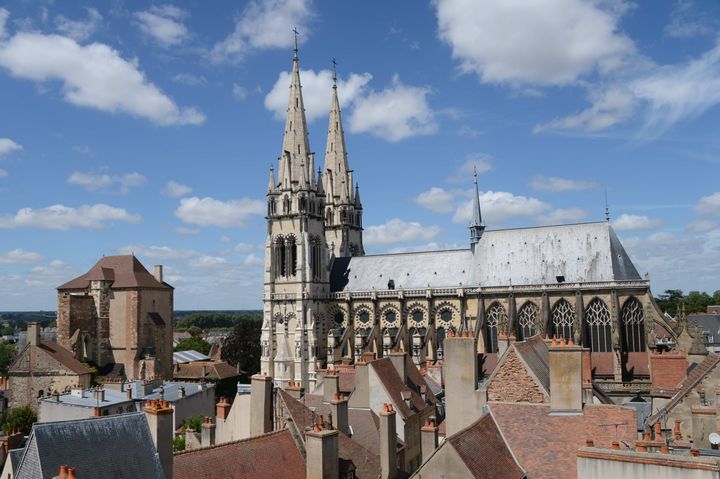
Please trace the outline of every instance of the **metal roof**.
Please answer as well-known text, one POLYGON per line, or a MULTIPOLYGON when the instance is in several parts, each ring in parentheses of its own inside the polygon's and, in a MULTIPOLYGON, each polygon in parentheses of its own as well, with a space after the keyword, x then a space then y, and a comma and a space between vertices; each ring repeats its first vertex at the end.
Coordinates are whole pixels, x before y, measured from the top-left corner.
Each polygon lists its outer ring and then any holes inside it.
POLYGON ((181 364, 188 363, 196 361, 207 361, 212 359, 210 357, 197 351, 193 350, 187 350, 183 351, 173 352, 173 364, 181 364))

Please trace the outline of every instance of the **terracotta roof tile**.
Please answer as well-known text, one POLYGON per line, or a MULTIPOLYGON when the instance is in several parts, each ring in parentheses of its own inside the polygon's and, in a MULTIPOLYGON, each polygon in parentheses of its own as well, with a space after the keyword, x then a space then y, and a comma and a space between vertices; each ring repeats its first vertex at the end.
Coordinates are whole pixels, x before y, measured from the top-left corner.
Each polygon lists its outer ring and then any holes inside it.
POLYGON ((387 357, 370 362, 370 365, 373 369, 382 383, 397 410, 404 418, 408 418, 421 411, 427 406, 418 392, 404 384, 391 360, 387 357), (415 410, 410 409, 402 398, 402 391, 409 391, 411 394, 411 401, 415 410))
POLYGON ((77 374, 89 374, 92 372, 79 361, 75 358, 71 351, 68 350, 53 341, 46 340, 42 340, 38 346, 38 349, 41 350, 70 370, 77 374))
POLYGON ((85 289, 89 286, 90 281, 97 280, 113 281, 111 288, 115 289, 126 288, 135 288, 139 287, 146 288, 168 289, 172 287, 167 284, 158 282, 155 278, 140 262, 137 258, 132 255, 123 255, 119 256, 106 256, 101 259, 86 273, 56 288, 60 290, 85 289))
POLYGON ((295 443, 289 430, 285 429, 264 435, 207 448, 202 448, 175 454, 173 461, 173 479, 236 479, 271 478, 304 479, 306 472, 305 462, 295 443))
POLYGON ((514 343, 514 347, 520 357, 548 394, 550 390, 550 381, 549 366, 548 347, 540 336, 534 336, 524 341, 514 343))
POLYGON ((235 368, 223 361, 197 361, 189 363, 174 364, 173 377, 176 379, 214 379, 221 380, 239 376, 235 368), (203 366, 205 369, 205 374, 203 377, 203 366))

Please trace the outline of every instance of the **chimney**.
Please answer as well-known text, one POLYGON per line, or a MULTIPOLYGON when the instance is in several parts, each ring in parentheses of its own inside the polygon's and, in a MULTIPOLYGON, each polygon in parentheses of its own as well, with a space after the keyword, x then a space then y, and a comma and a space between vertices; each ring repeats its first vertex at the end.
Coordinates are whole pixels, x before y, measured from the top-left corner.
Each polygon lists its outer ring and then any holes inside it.
POLYGON ((349 436, 352 434, 349 427, 348 412, 348 399, 338 394, 330 401, 332 414, 335 422, 335 428, 349 436))
POLYGON ((66 465, 61 465, 59 469, 59 473, 57 477, 57 479, 67 479, 68 473, 68 466, 66 465))
POLYGON ((369 408, 370 406, 368 364, 362 358, 355 363, 355 383, 353 392, 349 400, 349 405, 354 408, 369 408))
POLYGON ((154 277, 158 282, 162 284, 163 282, 163 266, 161 265, 154 265, 154 277))
POLYGON ((210 447, 215 445, 215 439, 216 427, 212 420, 209 416, 206 416, 204 422, 201 426, 201 443, 202 447, 210 447))
POLYGON ((557 344, 554 340, 549 349, 550 398, 551 413, 569 413, 582 414, 582 388, 583 384, 582 373, 582 356, 583 348, 572 344, 572 340, 567 344, 562 340, 557 344))
POLYGON ((185 397, 185 390, 184 386, 179 386, 178 389, 178 398, 181 399, 185 397))
POLYGON ((38 346, 40 342, 40 328, 38 322, 29 322, 27 325, 27 339, 28 343, 32 346, 38 346))
POLYGON ((216 416, 218 420, 224 420, 228 418, 229 412, 231 408, 231 404, 227 402, 226 396, 221 396, 219 401, 216 405, 216 416))
POLYGON ((98 386, 93 391, 93 397, 96 401, 101 402, 105 401, 105 391, 102 387, 98 386))
POLYGON ((421 438, 422 460, 423 464, 433 453, 438 445, 438 428, 435 422, 435 417, 430 417, 421 429, 421 438))
POLYGON ((126 389, 127 399, 132 399, 132 385, 128 384, 126 389))
POLYGON ((406 354, 405 352, 400 352, 396 351, 390 353, 389 356, 392 363, 401 379, 403 384, 407 384, 406 354))
POLYGON ((339 445, 338 430, 324 428, 321 416, 321 423, 315 425, 311 431, 306 432, 305 437, 306 461, 306 479, 337 479, 339 477, 339 456, 338 451, 339 445))
POLYGON ((391 404, 385 403, 383 410, 379 413, 380 425, 380 450, 381 472, 381 479, 395 479, 397 476, 397 449, 396 426, 396 413, 391 404))
POLYGON ((475 422, 482 414, 482 409, 487 399, 487 391, 478 387, 478 360, 476 338, 470 335, 464 336, 448 334, 444 341, 444 356, 443 375, 445 384, 446 412, 446 431, 448 437, 456 433, 475 422))
MULTIPOLYGON (((691 406, 692 428, 693 447, 705 449, 710 449, 709 435, 716 431, 716 407, 712 406, 691 406)), ((660 440, 656 436, 656 440, 660 440)))
POLYGON ((285 389, 288 394, 295 399, 299 400, 303 397, 304 393, 304 388, 302 387, 300 382, 288 381, 287 387, 285 389))
POLYGON ((260 374, 252 375, 251 382, 250 419, 250 435, 255 436, 267 433, 273 431, 273 384, 272 377, 260 374))
POLYGON ((337 373, 328 371, 324 377, 323 388, 323 402, 330 402, 338 394, 339 390, 339 376, 337 373))
POLYGON ((174 411, 169 402, 164 400, 150 400, 146 402, 144 410, 150 430, 164 473, 165 479, 172 479, 173 475, 173 450, 174 428, 174 411))
POLYGON ((677 390, 678 384, 685 379, 688 367, 688 363, 684 352, 673 351, 664 353, 654 353, 650 355, 651 385, 653 391, 660 391, 673 395, 677 390))

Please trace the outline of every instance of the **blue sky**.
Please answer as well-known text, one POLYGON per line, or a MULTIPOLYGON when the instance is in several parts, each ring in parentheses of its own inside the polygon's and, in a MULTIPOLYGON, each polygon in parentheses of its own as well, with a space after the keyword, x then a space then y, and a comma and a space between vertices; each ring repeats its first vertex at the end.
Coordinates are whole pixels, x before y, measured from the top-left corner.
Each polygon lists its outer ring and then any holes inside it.
POLYGON ((349 158, 363 197, 366 251, 373 252, 466 246, 472 169, 478 167, 482 206, 488 228, 603 220, 606 188, 613 224, 641 273, 649 272, 655 294, 669 288, 720 290, 720 6, 714 1, 649 2, 556 0, 522 2, 454 0, 355 3, 275 0, 242 2, 0 2, 0 310, 55 309, 55 286, 89 269, 102 255, 134 252, 148 267, 162 262, 176 291, 176 309, 232 309, 261 307, 265 195, 269 166, 280 154, 294 27, 299 28, 301 72, 313 151, 322 162, 331 92, 330 58, 336 58, 349 158))

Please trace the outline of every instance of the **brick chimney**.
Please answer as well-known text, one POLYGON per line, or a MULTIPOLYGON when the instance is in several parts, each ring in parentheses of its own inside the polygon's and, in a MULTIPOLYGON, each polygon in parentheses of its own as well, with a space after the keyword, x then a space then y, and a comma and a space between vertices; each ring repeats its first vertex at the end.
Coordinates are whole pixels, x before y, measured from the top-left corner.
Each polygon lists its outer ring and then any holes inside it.
POLYGON ((583 348, 572 344, 570 340, 568 345, 563 339, 558 343, 554 340, 549 349, 550 399, 551 413, 582 413, 582 388, 583 384, 582 371, 582 356, 583 348))
POLYGON ((161 265, 154 265, 154 277, 158 282, 162 284, 163 282, 163 266, 161 265))
POLYGON ((406 356, 406 352, 393 351, 389 355, 391 361, 401 379, 403 384, 407 384, 407 377, 406 356))
POLYGON ((328 371, 325 375, 323 383, 323 402, 330 402, 338 394, 339 390, 339 376, 336 372, 328 370, 328 371))
POLYGON ((336 395, 330 402, 335 428, 349 436, 352 434, 349 427, 348 412, 348 399, 340 395, 336 395))
POLYGON ((672 351, 663 353, 655 353, 650 355, 650 369, 653 392, 662 392, 672 395, 677 391, 678 384, 685 379, 688 366, 688 363, 684 352, 672 351))
POLYGON ((144 410, 155 446, 159 456, 164 473, 165 479, 172 479, 173 475, 173 450, 174 428, 174 411, 169 402, 164 400, 150 400, 146 402, 144 410))
POLYGON ((438 445, 438 428, 435 422, 435 417, 430 417, 421 429, 421 438, 422 460, 423 464, 433 453, 438 445))
POLYGON ((216 427, 212 420, 209 416, 206 416, 204 422, 201 426, 201 443, 202 447, 207 447, 214 446, 215 444, 216 427))
POLYGON ((40 328, 38 322, 29 322, 27 325, 27 339, 28 343, 32 346, 38 346, 40 342, 40 328))
POLYGON ((272 377, 260 374, 252 375, 251 382, 250 415, 250 435, 253 436, 264 434, 273 431, 273 382, 272 377))
POLYGON ((306 479, 335 479, 339 477, 339 444, 338 431, 335 429, 330 429, 326 428, 321 416, 320 424, 316 424, 311 431, 306 432, 305 437, 306 461, 306 479))
POLYGON ((218 420, 224 420, 228 418, 229 412, 231 408, 231 404, 227 400, 225 396, 221 396, 219 401, 216 405, 216 416, 218 420))
POLYGON ((396 426, 396 413, 391 404, 385 403, 383 409, 379 414, 380 426, 379 430, 380 434, 380 451, 381 473, 381 479, 395 479, 398 473, 397 466, 397 449, 396 426))
POLYGON ((464 336, 448 334, 444 341, 444 357, 443 374, 445 385, 447 436, 457 433, 474 422, 481 417, 483 408, 487 400, 487 390, 478 388, 478 359, 476 338, 471 335, 464 336))

